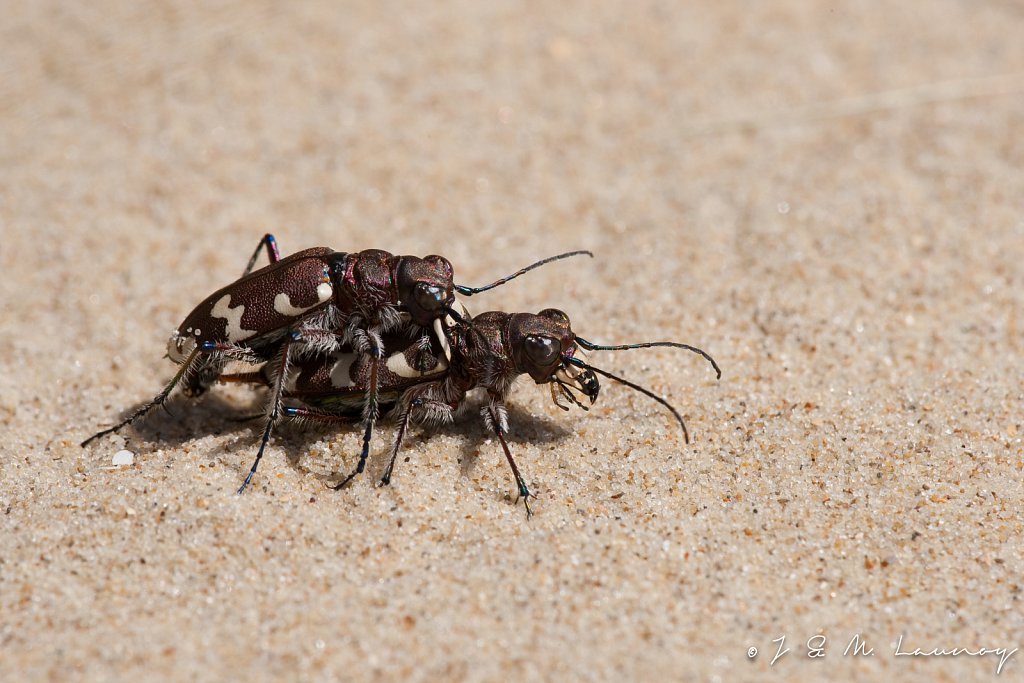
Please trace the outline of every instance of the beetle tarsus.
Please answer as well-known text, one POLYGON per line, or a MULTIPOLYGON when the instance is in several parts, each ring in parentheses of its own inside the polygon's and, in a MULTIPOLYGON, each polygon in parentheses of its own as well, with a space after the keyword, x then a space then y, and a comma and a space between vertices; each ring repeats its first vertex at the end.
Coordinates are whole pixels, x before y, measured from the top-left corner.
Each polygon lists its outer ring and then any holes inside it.
POLYGON ((274 419, 268 420, 264 430, 260 446, 257 454, 248 474, 242 484, 237 491, 237 495, 241 495, 249 485, 255 474, 269 441, 274 419))
POLYGON ((533 513, 528 500, 533 496, 529 490, 516 464, 506 440, 505 436, 508 430, 507 423, 507 414, 502 403, 493 402, 482 411, 486 425, 496 434, 502 447, 508 463, 513 473, 517 489, 516 503, 522 498, 529 520, 533 513))

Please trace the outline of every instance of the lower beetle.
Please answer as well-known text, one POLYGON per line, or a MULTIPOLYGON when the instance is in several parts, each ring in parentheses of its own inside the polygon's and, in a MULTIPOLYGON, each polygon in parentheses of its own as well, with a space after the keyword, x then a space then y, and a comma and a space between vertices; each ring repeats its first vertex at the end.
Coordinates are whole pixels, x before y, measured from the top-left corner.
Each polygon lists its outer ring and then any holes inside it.
MULTIPOLYGON (((488 430, 494 432, 501 444, 528 515, 532 513, 529 503, 531 495, 507 444, 508 420, 505 402, 517 377, 526 373, 538 384, 550 384, 552 401, 564 410, 570 409, 560 399, 564 398, 586 411, 587 407, 576 394, 594 404, 601 388, 597 376, 602 375, 642 393, 666 407, 677 420, 688 444, 689 434, 681 414, 663 398, 641 386, 588 363, 581 356, 583 351, 670 347, 686 349, 707 359, 720 379, 721 371, 714 359, 700 348, 676 342, 651 342, 617 345, 598 345, 584 339, 573 333, 568 316, 558 309, 546 309, 537 314, 493 311, 455 323, 451 330, 451 363, 446 365, 444 357, 435 357, 436 363, 423 369, 413 367, 421 351, 409 340, 403 349, 395 347, 387 360, 388 375, 378 377, 382 403, 395 404, 398 429, 381 483, 388 485, 406 432, 412 421, 436 424, 451 422, 471 389, 485 389, 490 400, 480 413, 488 430)), ((312 357, 297 362, 296 371, 283 396, 299 400, 306 406, 285 406, 285 416, 312 421, 332 422, 352 420, 370 372, 362 356, 340 353, 312 357)), ((251 373, 235 379, 271 384, 272 374, 251 373)), ((362 458, 354 471, 334 487, 341 488, 365 467, 362 458)))

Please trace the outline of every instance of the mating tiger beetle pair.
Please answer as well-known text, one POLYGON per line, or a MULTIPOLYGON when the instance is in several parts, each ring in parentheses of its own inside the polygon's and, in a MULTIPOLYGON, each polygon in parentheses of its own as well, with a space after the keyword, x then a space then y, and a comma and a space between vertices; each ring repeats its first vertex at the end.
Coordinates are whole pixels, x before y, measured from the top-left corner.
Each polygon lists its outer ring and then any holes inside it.
POLYGON ((434 425, 452 421, 471 389, 484 388, 489 400, 481 412, 486 426, 500 442, 529 516, 531 494, 509 449, 506 401, 516 377, 527 373, 538 384, 549 384, 553 403, 568 411, 561 398, 587 410, 577 395, 595 403, 600 386, 597 375, 603 375, 656 400, 672 413, 690 442, 684 419, 671 404, 647 389, 585 362, 582 352, 667 346, 690 350, 708 359, 719 378, 722 373, 713 358, 699 348, 675 342, 651 342, 610 346, 591 343, 572 332, 568 315, 554 308, 535 314, 491 311, 472 318, 454 295, 470 296, 492 289, 547 263, 591 252, 573 251, 546 258, 481 288, 455 284, 452 264, 442 256, 400 256, 376 249, 346 254, 324 247, 309 248, 282 259, 273 235, 267 234, 259 243, 240 279, 205 298, 170 336, 167 355, 180 367, 161 392, 115 425, 84 440, 82 446, 131 424, 165 402, 177 386, 189 397, 200 396, 217 381, 249 383, 268 387, 271 394, 257 456, 237 493, 241 494, 253 479, 275 425, 282 417, 317 422, 363 422, 362 448, 355 469, 332 488, 341 489, 364 470, 376 421, 384 410, 393 410, 399 424, 381 484, 389 484, 406 431, 413 421, 434 425), (231 360, 261 366, 249 372, 225 373, 231 360), (253 271, 261 251, 266 250, 270 265, 253 271))

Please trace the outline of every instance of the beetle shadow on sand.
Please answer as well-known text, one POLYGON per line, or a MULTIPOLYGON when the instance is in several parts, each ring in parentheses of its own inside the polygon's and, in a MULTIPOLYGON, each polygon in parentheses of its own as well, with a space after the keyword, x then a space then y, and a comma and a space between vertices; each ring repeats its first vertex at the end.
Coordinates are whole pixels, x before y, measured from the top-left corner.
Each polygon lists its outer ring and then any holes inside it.
MULTIPOLYGON (((179 395, 173 397, 163 405, 155 407, 146 415, 117 433, 128 441, 138 439, 166 446, 176 447, 205 436, 220 436, 239 432, 252 431, 257 433, 257 437, 263 426, 260 420, 265 414, 265 398, 241 403, 217 392, 211 392, 198 399, 189 399, 179 395)), ((118 421, 139 408, 145 403, 141 402, 119 414, 118 421)))
MULTIPOLYGON (((481 409, 487 404, 483 396, 470 398, 466 409, 454 422, 434 428, 419 428, 424 439, 429 440, 433 434, 455 437, 459 440, 459 456, 460 474, 465 477, 470 476, 482 456, 486 461, 498 463, 507 469, 505 457, 500 443, 493 431, 486 427, 481 416, 481 409)), ((572 431, 548 416, 534 414, 514 404, 507 404, 509 432, 506 436, 506 441, 514 458, 518 464, 522 449, 516 447, 526 444, 547 444, 560 441, 571 435, 572 431)), ((409 457, 399 453, 399 462, 408 461, 409 457)))
MULTIPOLYGON (((274 447, 284 451, 290 465, 298 471, 318 477, 330 484, 337 483, 355 468, 358 460, 363 430, 361 421, 354 420, 349 424, 303 426, 285 422, 275 432, 274 447), (323 467, 311 467, 301 462, 308 456, 311 445, 339 431, 353 435, 343 447, 334 446, 323 467)), ((500 444, 492 432, 486 429, 479 415, 485 401, 471 399, 467 408, 453 423, 432 427, 413 424, 407 433, 397 459, 396 476, 400 478, 403 465, 415 457, 409 450, 412 443, 428 442, 436 436, 452 436, 460 441, 458 460, 462 476, 467 476, 473 471, 480 455, 489 458, 488 448, 496 448, 495 455, 503 465, 505 460, 500 444)), ((534 415, 512 404, 508 407, 510 434, 506 439, 515 458, 518 445, 557 442, 572 432, 550 418, 534 415)), ((386 414, 375 428, 366 470, 358 477, 368 477, 378 484, 384 472, 398 427, 395 416, 386 414)), ((254 434, 254 441, 259 439, 258 429, 254 434)))
MULTIPOLYGON (((205 437, 231 436, 217 451, 208 454, 207 458, 221 460, 224 465, 237 468, 241 482, 248 472, 257 453, 265 425, 268 396, 267 391, 259 391, 246 398, 230 395, 214 390, 197 399, 192 399, 176 394, 163 405, 154 408, 151 412, 117 433, 129 442, 137 440, 174 448, 205 437)), ((306 429, 282 420, 275 427, 268 450, 279 449, 284 451, 290 466, 305 474, 315 473, 299 463, 308 450, 308 444, 335 427, 306 429)), ((141 402, 116 416, 119 421, 145 404, 141 402)))
MULTIPOLYGON (((231 466, 237 453, 239 477, 244 478, 256 454, 265 424, 266 392, 260 392, 246 400, 213 391, 198 399, 189 399, 178 395, 118 433, 129 442, 138 439, 168 447, 177 447, 206 436, 235 436, 216 456, 231 466)), ((328 484, 335 483, 349 474, 358 462, 363 427, 360 419, 353 419, 351 423, 321 424, 298 424, 290 420, 281 420, 275 427, 269 450, 284 454, 290 467, 303 474, 318 477, 328 484), (353 434, 344 447, 335 446, 319 466, 307 461, 312 444, 342 432, 353 434)), ((406 435, 404 445, 398 456, 397 471, 413 457, 408 451, 411 443, 430 440, 435 434, 456 437, 460 441, 458 459, 462 476, 470 476, 481 456, 507 467, 500 443, 491 430, 485 428, 480 412, 486 402, 483 397, 470 397, 466 408, 452 423, 431 427, 413 424, 406 435)), ((505 439, 518 462, 517 445, 554 443, 565 438, 573 431, 548 416, 534 414, 514 404, 507 406, 510 432, 505 439)), ((362 476, 372 477, 376 484, 383 474, 398 426, 394 416, 386 413, 375 428, 366 470, 362 476)), ((142 402, 120 413, 118 420, 142 406, 142 402)))

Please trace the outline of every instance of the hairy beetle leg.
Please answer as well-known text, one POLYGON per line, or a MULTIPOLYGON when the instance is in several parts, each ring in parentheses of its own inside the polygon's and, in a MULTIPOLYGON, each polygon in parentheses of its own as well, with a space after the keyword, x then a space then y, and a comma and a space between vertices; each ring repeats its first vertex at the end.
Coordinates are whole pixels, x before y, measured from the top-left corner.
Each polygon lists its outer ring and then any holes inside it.
POLYGON ((403 412, 396 437, 392 446, 388 464, 380 481, 380 486, 387 486, 390 484, 395 464, 404 439, 405 434, 411 421, 412 415, 412 408, 418 404, 418 399, 403 412))
POLYGON ((380 482, 380 486, 386 486, 390 484, 398 454, 404 441, 404 437, 412 419, 414 409, 420 408, 427 400, 418 397, 412 400, 407 407, 403 410, 400 420, 399 428, 392 446, 389 460, 380 482))
POLYGON ((281 407, 285 381, 288 372, 289 352, 291 344, 285 341, 281 347, 275 360, 276 366, 272 388, 273 394, 267 416, 266 424, 257 455, 246 478, 237 492, 240 496, 250 483, 262 458, 269 441, 273 426, 277 420, 281 407))
POLYGON ((515 462, 505 438, 508 430, 507 425, 507 416, 502 403, 493 402, 482 411, 485 422, 494 432, 499 440, 511 469, 518 489, 516 503, 522 498, 528 519, 533 515, 529 500, 534 496, 529 490, 515 462))
POLYGON ((237 383, 263 385, 265 384, 265 379, 262 373, 258 371, 246 372, 223 374, 217 377, 217 381, 221 383, 237 383))
POLYGON ((283 417, 292 418, 299 420, 327 423, 350 423, 357 420, 355 417, 346 415, 338 415, 316 411, 305 408, 289 406, 283 406, 281 410, 283 417))
POLYGON ((356 468, 338 484, 330 486, 335 490, 339 490, 344 487, 353 479, 364 471, 369 454, 374 426, 379 413, 378 392, 378 374, 380 363, 384 356, 384 350, 377 341, 377 335, 367 335, 367 339, 371 340, 367 355, 371 356, 369 385, 367 391, 364 409, 364 420, 365 424, 363 440, 359 458, 356 468))
POLYGON ((408 404, 400 414, 399 429, 391 450, 388 464, 380 482, 380 486, 386 486, 390 484, 397 458, 409 425, 411 424, 415 411, 419 411, 421 420, 434 423, 447 423, 452 421, 460 403, 456 401, 449 403, 429 396, 440 389, 438 382, 432 382, 420 388, 409 390, 402 400, 408 404), (414 392, 418 395, 410 400, 409 395, 414 392))
POLYGON ((85 447, 95 440, 108 434, 113 433, 134 422, 148 413, 156 406, 164 406, 165 401, 173 390, 192 370, 200 355, 200 351, 195 348, 178 371, 159 394, 116 425, 96 433, 80 443, 80 447, 85 447))

